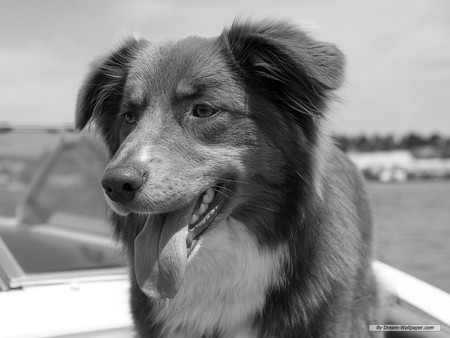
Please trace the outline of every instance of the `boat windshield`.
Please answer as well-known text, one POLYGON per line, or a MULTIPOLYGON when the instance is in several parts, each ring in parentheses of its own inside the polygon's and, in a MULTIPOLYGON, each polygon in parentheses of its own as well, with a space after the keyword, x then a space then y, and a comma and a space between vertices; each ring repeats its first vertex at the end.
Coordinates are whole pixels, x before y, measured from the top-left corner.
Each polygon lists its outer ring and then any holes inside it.
POLYGON ((62 276, 73 276, 103 274, 112 269, 117 270, 124 266, 124 259, 113 239, 105 219, 106 207, 99 182, 106 163, 106 153, 99 143, 86 135, 35 133, 5 133, 0 135, 0 216, 0 276, 8 287, 19 286, 32 280, 42 283, 46 280, 55 280, 55 274, 59 275, 57 280, 63 280, 62 276))

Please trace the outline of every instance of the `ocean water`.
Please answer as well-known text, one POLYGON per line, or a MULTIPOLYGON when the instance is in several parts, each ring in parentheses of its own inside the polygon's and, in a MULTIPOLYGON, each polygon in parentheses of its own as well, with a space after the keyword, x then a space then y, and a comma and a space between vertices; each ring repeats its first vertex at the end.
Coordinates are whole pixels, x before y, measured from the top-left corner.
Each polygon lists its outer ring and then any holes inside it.
POLYGON ((374 219, 376 225, 377 251, 377 258, 381 261, 393 266, 446 291, 450 293, 450 181, 423 181, 396 184, 368 183, 368 190, 372 203, 374 219))

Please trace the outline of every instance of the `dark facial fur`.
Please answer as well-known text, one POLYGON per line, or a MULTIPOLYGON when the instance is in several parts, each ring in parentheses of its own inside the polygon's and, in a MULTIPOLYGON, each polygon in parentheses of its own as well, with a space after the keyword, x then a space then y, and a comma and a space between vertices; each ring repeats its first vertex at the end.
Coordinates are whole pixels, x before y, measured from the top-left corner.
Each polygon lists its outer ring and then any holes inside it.
MULTIPOLYGON (((112 157, 108 168, 132 166, 145 172, 145 183, 129 202, 123 203, 110 201, 116 231, 129 250, 133 252, 134 239, 142 228, 148 214, 162 214, 177 210, 196 199, 207 188, 219 183, 232 182, 227 203, 219 215, 223 218, 232 217, 244 223, 263 250, 284 246, 286 250, 280 276, 267 291, 265 306, 253 315, 252 326, 258 337, 297 337, 301 332, 304 337, 346 337, 350 331, 356 337, 368 337, 366 324, 369 318, 375 319, 376 290, 371 270, 371 220, 361 180, 354 168, 329 141, 322 130, 328 102, 343 80, 344 56, 334 45, 317 41, 291 25, 279 22, 251 23, 236 22, 216 38, 190 37, 180 41, 153 44, 143 39, 128 39, 115 51, 97 62, 88 76, 78 98, 76 125, 80 129, 92 120, 105 139, 112 157), (197 112, 205 112, 211 116, 199 117, 197 112)), ((153 306, 132 282, 133 295, 132 308, 138 330, 144 337, 148 334, 160 335, 163 325, 155 321, 153 306)), ((204 334, 220 336, 223 332, 218 329, 204 334)))

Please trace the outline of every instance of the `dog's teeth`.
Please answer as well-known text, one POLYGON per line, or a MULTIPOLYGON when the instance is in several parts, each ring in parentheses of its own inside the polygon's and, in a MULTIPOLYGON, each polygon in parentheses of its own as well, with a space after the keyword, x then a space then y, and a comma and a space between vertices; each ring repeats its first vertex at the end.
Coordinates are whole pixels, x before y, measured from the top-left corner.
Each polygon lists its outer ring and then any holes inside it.
POLYGON ((204 213, 207 209, 209 205, 209 204, 202 203, 198 211, 198 215, 199 213, 200 215, 204 213))
POLYGON ((192 224, 196 222, 199 218, 200 217, 196 214, 193 214, 191 217, 190 224, 192 224))
POLYGON ((213 189, 211 188, 209 188, 205 193, 202 199, 202 201, 204 204, 208 204, 212 202, 213 199, 215 194, 213 189))

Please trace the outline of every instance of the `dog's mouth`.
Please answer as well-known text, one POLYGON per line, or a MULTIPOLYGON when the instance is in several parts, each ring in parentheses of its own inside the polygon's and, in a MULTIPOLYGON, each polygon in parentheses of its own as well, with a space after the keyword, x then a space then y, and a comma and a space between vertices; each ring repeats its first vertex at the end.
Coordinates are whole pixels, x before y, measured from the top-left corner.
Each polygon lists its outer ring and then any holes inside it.
POLYGON ((203 233, 209 228, 223 208, 231 190, 231 184, 221 184, 209 188, 196 199, 179 210, 168 213, 148 217, 143 229, 135 239, 135 270, 137 282, 141 289, 149 298, 174 298, 183 279, 189 258, 203 233))
POLYGON ((186 244, 188 251, 188 258, 198 241, 198 239, 205 230, 212 224, 225 202, 228 195, 229 189, 223 185, 209 188, 198 198, 188 226, 188 234, 186 240, 186 244))

